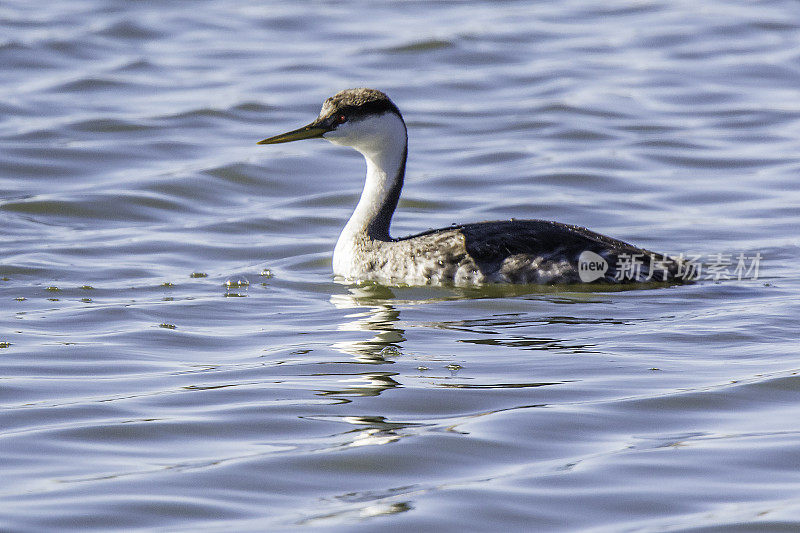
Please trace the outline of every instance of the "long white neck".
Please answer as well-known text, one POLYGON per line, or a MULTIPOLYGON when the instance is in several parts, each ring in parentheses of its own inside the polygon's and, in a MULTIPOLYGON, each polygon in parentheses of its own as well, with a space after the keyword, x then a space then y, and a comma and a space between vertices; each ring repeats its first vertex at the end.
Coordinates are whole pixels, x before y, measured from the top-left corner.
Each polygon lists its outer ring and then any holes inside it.
POLYGON ((366 181, 359 201, 352 215, 338 239, 334 252, 334 271, 342 270, 336 266, 350 259, 354 252, 352 243, 365 236, 375 240, 387 241, 391 240, 389 230, 392 217, 398 202, 403 183, 407 153, 407 135, 405 125, 401 119, 391 112, 375 117, 371 117, 358 122, 349 131, 345 130, 341 137, 325 136, 330 142, 350 146, 362 153, 366 161, 366 181))
POLYGON ((373 153, 363 153, 366 161, 366 176, 364 188, 357 205, 343 232, 343 235, 366 232, 371 238, 379 240, 390 240, 389 231, 391 219, 398 202, 403 183, 406 159, 406 143, 404 138, 402 145, 388 151, 373 153))

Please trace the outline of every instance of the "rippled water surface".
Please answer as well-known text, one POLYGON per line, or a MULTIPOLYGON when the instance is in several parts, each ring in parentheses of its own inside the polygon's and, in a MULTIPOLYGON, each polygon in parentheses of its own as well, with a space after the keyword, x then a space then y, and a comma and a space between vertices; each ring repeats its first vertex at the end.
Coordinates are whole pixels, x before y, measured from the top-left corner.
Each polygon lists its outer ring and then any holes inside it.
POLYGON ((787 1, 310 2, 72 0, 43 3, 11 0, 0 3, 0 522, 7 531, 163 530, 167 531, 374 530, 471 531, 792 531, 800 529, 800 366, 798 355, 800 300, 800 10, 787 1), (308 123, 326 96, 353 85, 386 90, 405 114, 411 139, 407 179, 393 231, 398 236, 457 222, 515 217, 552 219, 578 224, 654 250, 717 257, 733 271, 738 256, 761 257, 757 279, 702 279, 694 285, 614 290, 591 287, 396 288, 338 283, 329 272, 332 248, 361 191, 363 162, 358 154, 319 141, 256 147, 256 140, 308 123))

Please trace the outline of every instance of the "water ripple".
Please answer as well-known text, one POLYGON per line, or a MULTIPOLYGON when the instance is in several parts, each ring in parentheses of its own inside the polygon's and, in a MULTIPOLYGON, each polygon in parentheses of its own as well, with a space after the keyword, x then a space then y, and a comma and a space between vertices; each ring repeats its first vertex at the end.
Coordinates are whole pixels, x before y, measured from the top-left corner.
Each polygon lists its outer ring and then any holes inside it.
POLYGON ((350 2, 304 4, 216 2, 150 4, 88 0, 39 4, 10 0, 0 6, 0 375, 2 529, 35 531, 159 529, 175 530, 402 529, 597 531, 798 529, 796 318, 798 314, 798 169, 800 28, 791 2, 660 1, 455 3, 411 1, 398 5, 350 2), (318 141, 261 148, 255 141, 312 121, 324 97, 349 86, 374 86, 387 91, 405 114, 411 144, 405 187, 393 224, 396 236, 478 219, 553 218, 671 253, 762 255, 760 279, 705 281, 681 287, 391 287, 345 284, 330 274, 331 250, 364 185, 360 156, 318 141))

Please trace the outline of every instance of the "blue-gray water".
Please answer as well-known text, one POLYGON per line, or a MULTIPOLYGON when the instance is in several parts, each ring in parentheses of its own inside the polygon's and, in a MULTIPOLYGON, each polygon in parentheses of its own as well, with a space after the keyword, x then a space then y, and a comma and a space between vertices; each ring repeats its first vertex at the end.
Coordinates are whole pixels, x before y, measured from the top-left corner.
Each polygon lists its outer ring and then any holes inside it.
POLYGON ((0 529, 11 531, 151 530, 194 531, 334 530, 339 531, 794 531, 800 528, 800 275, 800 10, 794 1, 427 2, 53 1, 3 0, 0 14, 0 529), (513 217, 551 219, 582 225, 659 252, 761 258, 759 275, 676 287, 613 291, 560 288, 479 289, 355 287, 336 282, 329 271, 332 248, 361 191, 363 162, 358 154, 320 141, 257 147, 255 141, 309 122, 326 96, 355 85, 387 91, 404 113, 411 133, 408 177, 393 232, 400 235, 459 222, 513 217))

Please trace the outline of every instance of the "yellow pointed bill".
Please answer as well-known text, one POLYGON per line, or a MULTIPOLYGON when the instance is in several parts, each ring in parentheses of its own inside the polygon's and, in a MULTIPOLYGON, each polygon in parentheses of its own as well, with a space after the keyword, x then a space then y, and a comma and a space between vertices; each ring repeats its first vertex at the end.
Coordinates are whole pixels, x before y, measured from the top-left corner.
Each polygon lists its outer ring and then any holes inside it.
POLYGON ((321 137, 323 134, 329 131, 329 129, 318 125, 312 122, 311 124, 295 130, 281 134, 260 141, 256 144, 274 144, 283 143, 306 139, 317 138, 321 137))

